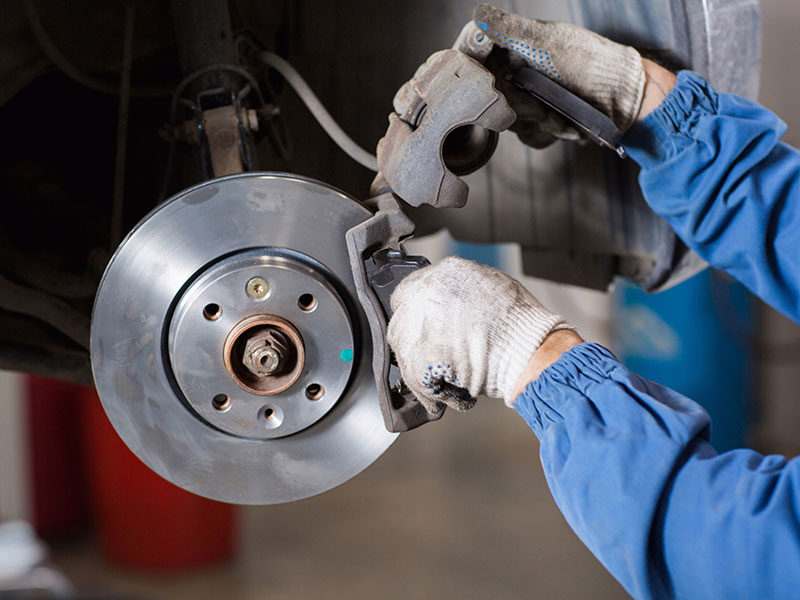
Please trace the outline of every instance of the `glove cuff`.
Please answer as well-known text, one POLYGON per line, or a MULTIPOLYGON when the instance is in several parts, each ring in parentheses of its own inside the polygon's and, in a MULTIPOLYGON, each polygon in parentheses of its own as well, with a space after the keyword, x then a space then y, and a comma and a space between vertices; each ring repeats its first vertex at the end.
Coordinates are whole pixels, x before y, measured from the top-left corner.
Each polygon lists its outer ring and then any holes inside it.
POLYGON ((503 398, 507 406, 511 406, 515 400, 512 396, 516 384, 532 355, 551 332, 561 329, 574 329, 563 316, 552 313, 542 306, 528 306, 524 308, 513 310, 492 333, 497 339, 491 341, 498 348, 502 348, 502 352, 493 363, 497 365, 493 382, 491 374, 487 374, 487 395, 503 398))
POLYGON ((602 62, 599 68, 593 69, 587 87, 592 90, 593 99, 602 107, 606 108, 606 112, 622 133, 626 132, 634 123, 639 113, 643 97, 646 78, 641 56, 634 48, 617 44, 612 42, 615 51, 610 53, 609 59, 602 62))

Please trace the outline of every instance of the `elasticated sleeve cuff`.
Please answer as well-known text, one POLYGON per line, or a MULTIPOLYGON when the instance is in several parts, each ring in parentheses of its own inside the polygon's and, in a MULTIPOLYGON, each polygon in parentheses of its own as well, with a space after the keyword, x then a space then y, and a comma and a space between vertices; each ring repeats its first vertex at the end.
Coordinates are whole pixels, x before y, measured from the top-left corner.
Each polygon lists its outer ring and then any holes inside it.
POLYGON ((697 74, 690 71, 682 71, 677 74, 677 83, 657 108, 642 120, 637 123, 627 132, 622 141, 625 148, 631 158, 644 168, 648 168, 667 160, 676 155, 695 140, 694 130, 702 116, 718 114, 719 100, 717 93, 706 80, 697 74))
POLYGON ((563 416, 559 407, 566 401, 570 401, 577 391, 581 396, 589 395, 591 387, 609 378, 610 373, 621 367, 615 356, 607 349, 595 343, 583 343, 569 349, 554 363, 550 366, 518 396, 513 406, 533 430, 538 437, 549 424, 562 421, 563 416))
MULTIPOLYGON (((655 427, 681 443, 699 434, 708 424, 708 415, 699 405, 673 391, 638 377, 623 365, 609 350, 595 343, 583 343, 571 348, 552 364, 515 399, 513 406, 541 440, 554 423, 561 429, 567 420, 583 432, 591 421, 601 426, 588 437, 599 436, 599 428, 612 437, 629 427, 636 429, 655 427), (654 421, 650 417, 655 414, 660 415, 654 421)), ((701 434, 707 440, 708 432, 701 434)))

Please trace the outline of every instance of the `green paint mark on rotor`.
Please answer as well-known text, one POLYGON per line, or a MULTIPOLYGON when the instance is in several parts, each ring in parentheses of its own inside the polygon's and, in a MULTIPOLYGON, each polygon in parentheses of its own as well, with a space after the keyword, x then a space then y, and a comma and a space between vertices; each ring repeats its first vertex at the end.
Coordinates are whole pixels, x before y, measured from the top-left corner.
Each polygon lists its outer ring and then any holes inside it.
POLYGON ((353 350, 351 349, 343 349, 340 353, 340 357, 342 361, 348 362, 353 360, 353 350))

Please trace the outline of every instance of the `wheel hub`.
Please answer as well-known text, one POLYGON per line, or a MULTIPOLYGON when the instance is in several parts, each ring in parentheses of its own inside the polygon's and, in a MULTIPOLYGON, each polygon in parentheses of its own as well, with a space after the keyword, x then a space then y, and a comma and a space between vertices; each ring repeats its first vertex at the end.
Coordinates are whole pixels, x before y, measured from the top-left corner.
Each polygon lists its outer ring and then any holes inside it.
POLYGON ((170 324, 169 349, 172 371, 185 398, 198 415, 211 424, 233 435, 266 439, 286 436, 306 428, 324 416, 342 395, 351 376, 354 342, 350 316, 339 294, 312 266, 303 263, 302 259, 270 255, 275 250, 259 249, 235 254, 208 268, 188 287, 179 300, 170 324), (265 281, 270 293, 259 297, 248 293, 248 285, 255 278, 265 281), (222 412, 213 400, 221 394, 232 401, 222 412), (312 400, 306 393, 308 386, 318 386, 325 391, 312 400))

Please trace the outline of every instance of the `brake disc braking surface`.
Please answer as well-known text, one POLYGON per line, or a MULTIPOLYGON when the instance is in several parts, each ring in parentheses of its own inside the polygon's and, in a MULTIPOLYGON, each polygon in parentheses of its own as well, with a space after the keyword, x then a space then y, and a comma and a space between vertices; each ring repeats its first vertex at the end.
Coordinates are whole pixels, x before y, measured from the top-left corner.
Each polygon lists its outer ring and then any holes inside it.
POLYGON ((176 195, 153 211, 129 234, 110 261, 97 294, 92 323, 92 365, 98 392, 112 424, 131 450, 153 470, 184 489, 216 500, 249 504, 287 503, 326 491, 353 477, 379 457, 397 436, 385 428, 372 367, 372 342, 369 327, 357 298, 344 233, 373 216, 361 203, 322 183, 283 174, 246 174, 211 180, 176 195))

